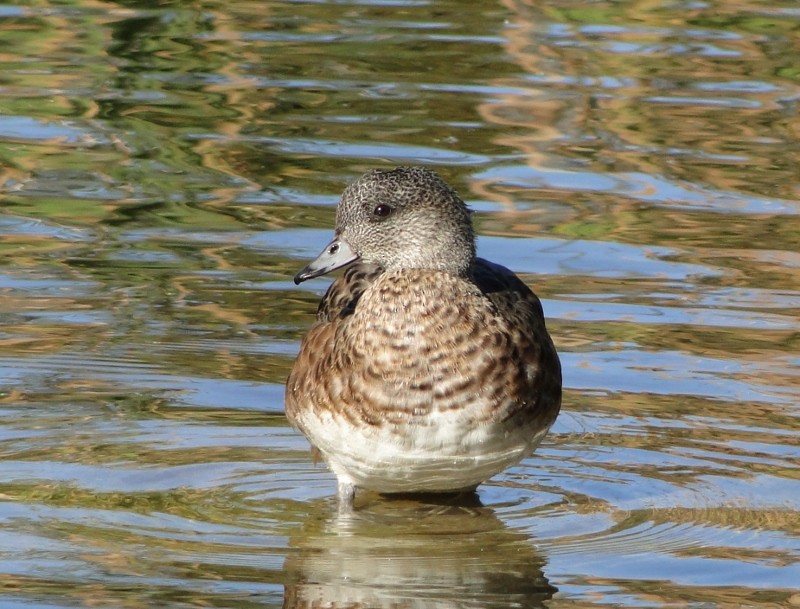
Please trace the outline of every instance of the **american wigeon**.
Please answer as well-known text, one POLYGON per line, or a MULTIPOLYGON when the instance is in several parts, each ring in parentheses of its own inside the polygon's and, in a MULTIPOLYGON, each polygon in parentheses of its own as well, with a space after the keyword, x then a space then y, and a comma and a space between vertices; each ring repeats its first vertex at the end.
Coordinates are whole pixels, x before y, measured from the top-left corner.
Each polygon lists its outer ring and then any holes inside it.
POLYGON ((435 172, 417 167, 370 171, 347 188, 338 204, 335 237, 320 255, 294 277, 296 284, 350 264, 326 292, 286 384, 286 414, 292 424, 302 431, 337 476, 339 509, 351 510, 356 487, 386 493, 467 491, 532 453, 560 412, 561 372, 558 356, 547 330, 540 301, 516 275, 506 268, 475 256, 475 240, 469 210, 460 197, 435 172))

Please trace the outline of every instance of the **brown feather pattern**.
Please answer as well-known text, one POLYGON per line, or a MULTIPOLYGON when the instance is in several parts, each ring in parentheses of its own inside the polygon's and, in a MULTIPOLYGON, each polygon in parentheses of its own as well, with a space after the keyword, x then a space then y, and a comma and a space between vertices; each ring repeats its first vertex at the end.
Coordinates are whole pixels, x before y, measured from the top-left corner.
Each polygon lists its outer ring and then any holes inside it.
POLYGON ((418 270, 386 272, 374 265, 353 265, 331 285, 320 304, 316 322, 309 330, 287 383, 286 406, 287 417, 304 432, 303 410, 310 409, 346 419, 351 425, 388 426, 406 434, 409 426, 431 425, 427 417, 433 411, 468 412, 474 426, 491 420, 510 427, 549 428, 559 412, 561 393, 560 363, 545 326, 540 302, 533 292, 506 268, 476 258, 470 280, 435 271, 418 270), (493 407, 472 413, 467 405, 478 396, 486 397, 493 407))
MULTIPOLYGON (((389 268, 370 260, 353 263, 328 289, 319 306, 316 320, 305 338, 286 386, 286 413, 290 421, 310 439, 343 483, 383 491, 448 491, 474 487, 488 477, 529 454, 555 420, 561 404, 561 370, 556 350, 548 333, 539 299, 516 275, 504 267, 474 256, 469 228, 466 272, 435 268, 389 268)), ((462 201, 430 171, 401 170, 415 172, 411 178, 435 181, 437 197, 446 199, 442 205, 463 205, 462 201)), ((368 191, 356 188, 352 191, 371 205, 368 191)), ((414 194, 401 174, 400 179, 406 198, 414 194)))

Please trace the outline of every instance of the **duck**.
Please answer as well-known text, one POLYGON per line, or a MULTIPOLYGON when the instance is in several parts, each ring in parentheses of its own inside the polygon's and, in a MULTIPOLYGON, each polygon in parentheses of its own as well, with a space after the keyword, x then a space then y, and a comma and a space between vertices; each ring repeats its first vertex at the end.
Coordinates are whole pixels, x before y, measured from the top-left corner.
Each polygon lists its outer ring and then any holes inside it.
POLYGON ((336 477, 339 512, 352 512, 357 488, 386 495, 474 492, 480 484, 529 456, 543 439, 561 411, 562 380, 560 360, 546 325, 541 301, 510 269, 477 256, 471 209, 436 172, 419 166, 371 170, 346 187, 337 206, 334 237, 316 258, 294 276, 295 284, 344 268, 324 294, 286 382, 285 411, 289 422, 305 436, 336 477))

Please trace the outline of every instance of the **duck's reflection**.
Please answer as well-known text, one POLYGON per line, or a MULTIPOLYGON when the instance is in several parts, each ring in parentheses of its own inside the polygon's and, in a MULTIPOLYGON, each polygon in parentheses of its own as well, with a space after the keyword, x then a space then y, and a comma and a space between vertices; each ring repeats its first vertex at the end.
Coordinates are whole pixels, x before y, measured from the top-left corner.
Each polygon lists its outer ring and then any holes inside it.
POLYGON ((489 508, 480 506, 475 495, 437 504, 415 500, 375 500, 348 518, 311 519, 301 534, 290 541, 293 548, 284 566, 285 582, 284 607, 398 608, 501 607, 542 607, 555 591, 543 574, 543 561, 526 536, 509 530, 489 508))

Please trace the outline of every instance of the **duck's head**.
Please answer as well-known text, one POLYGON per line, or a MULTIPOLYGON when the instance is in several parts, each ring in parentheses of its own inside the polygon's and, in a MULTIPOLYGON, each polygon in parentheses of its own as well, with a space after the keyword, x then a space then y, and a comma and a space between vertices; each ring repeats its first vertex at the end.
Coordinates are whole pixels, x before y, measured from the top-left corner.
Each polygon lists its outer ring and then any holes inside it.
POLYGON ((417 167, 370 171, 346 188, 338 205, 335 237, 316 259, 298 273, 294 279, 296 283, 327 273, 358 260, 379 265, 386 270, 407 269, 439 270, 456 274, 466 274, 475 256, 475 240, 469 210, 461 198, 432 170, 417 167))

